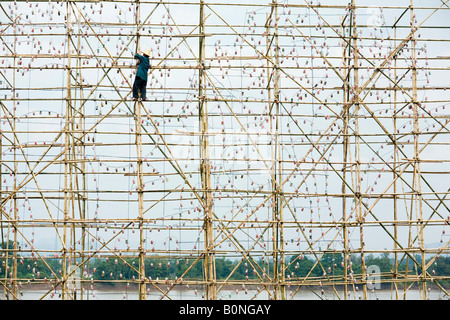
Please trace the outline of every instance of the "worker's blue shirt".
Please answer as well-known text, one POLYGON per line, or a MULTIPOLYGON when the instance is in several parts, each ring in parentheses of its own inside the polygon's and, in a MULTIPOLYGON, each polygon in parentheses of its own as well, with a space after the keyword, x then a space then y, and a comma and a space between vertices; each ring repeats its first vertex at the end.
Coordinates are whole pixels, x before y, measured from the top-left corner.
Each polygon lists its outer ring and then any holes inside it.
POLYGON ((150 67, 150 62, 148 57, 143 56, 136 53, 135 56, 135 58, 139 59, 140 61, 137 73, 137 76, 146 81, 147 81, 148 75, 148 71, 150 67))

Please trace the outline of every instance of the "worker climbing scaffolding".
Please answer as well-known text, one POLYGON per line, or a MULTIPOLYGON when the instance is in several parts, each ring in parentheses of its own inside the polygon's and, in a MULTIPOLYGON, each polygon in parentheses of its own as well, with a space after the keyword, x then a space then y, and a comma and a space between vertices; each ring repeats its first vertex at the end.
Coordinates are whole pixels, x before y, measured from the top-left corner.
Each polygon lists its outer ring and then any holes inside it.
POLYGON ((133 86, 133 100, 147 100, 146 94, 146 90, 148 75, 148 71, 150 67, 150 50, 143 51, 143 55, 136 53, 134 57, 139 60, 138 70, 136 76, 133 86))

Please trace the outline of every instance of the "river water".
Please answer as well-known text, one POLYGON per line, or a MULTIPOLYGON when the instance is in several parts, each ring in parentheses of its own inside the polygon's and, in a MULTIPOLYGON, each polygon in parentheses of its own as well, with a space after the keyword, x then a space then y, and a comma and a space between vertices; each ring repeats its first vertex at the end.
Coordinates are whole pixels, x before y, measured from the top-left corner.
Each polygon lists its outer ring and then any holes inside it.
MULTIPOLYGON (((137 290, 97 290, 85 292, 83 300, 138 300, 138 294, 137 290)), ((217 298, 221 300, 249 300, 253 298, 256 300, 269 300, 270 297, 266 291, 261 292, 255 298, 256 290, 249 290, 246 292, 243 290, 234 291, 230 290, 223 290, 218 293, 217 298)), ((335 300, 339 299, 334 292, 328 291, 322 294, 319 290, 315 293, 305 290, 294 294, 294 291, 287 291, 287 300, 316 300, 320 299, 335 300)), ((203 299, 202 293, 192 290, 176 289, 178 290, 171 290, 168 296, 173 300, 198 300, 203 299)), ((396 300, 395 292, 387 290, 376 290, 373 292, 369 292, 367 300, 396 300)), ((25 300, 40 300, 48 291, 41 290, 21 290, 20 299, 25 300)), ((441 290, 435 289, 428 292, 428 300, 449 300, 441 290)), ((413 290, 408 290, 406 294, 406 300, 422 300, 420 290, 413 290)), ((147 294, 147 300, 159 300, 162 296, 161 292, 153 288, 147 294)), ((61 291, 56 290, 45 296, 43 300, 61 300, 61 291)), ((362 299, 364 293, 360 292, 351 292, 348 299, 357 300, 362 299)), ((403 299, 403 291, 398 291, 399 299, 403 299)), ((338 291, 339 296, 342 300, 344 296, 343 291, 338 291)), ((6 299, 4 295, 0 299, 6 299)), ((165 296, 164 299, 169 299, 165 296)))

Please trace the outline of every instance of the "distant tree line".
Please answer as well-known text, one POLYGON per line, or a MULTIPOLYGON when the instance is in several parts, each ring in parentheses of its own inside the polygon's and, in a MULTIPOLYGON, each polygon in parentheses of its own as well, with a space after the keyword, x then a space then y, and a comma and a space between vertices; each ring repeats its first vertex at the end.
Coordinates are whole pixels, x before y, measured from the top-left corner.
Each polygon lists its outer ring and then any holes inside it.
MULTIPOLYGON (((303 255, 289 256, 284 263, 287 265, 286 276, 291 279, 299 277, 313 277, 338 276, 344 274, 343 253, 326 253, 322 256, 303 255), (320 265, 316 260, 320 257, 320 265)), ((138 279, 139 260, 135 258, 92 258, 81 267, 85 278, 97 280, 129 280, 138 279)), ((204 274, 202 260, 195 262, 195 258, 179 259, 152 257, 145 259, 145 273, 146 277, 163 280, 166 278, 173 279, 181 276, 185 279, 201 279, 204 274)), ((218 256, 215 260, 216 278, 222 280, 228 278, 234 280, 257 279, 257 274, 273 275, 273 261, 268 259, 249 260, 229 259, 218 256)), ((61 258, 46 258, 45 262, 35 257, 18 256, 17 265, 17 277, 23 279, 53 279, 53 274, 50 269, 60 277, 63 266, 61 258)), ((370 254, 365 256, 365 267, 376 266, 381 273, 381 277, 390 278, 389 274, 394 268, 394 262, 387 252, 378 256, 370 254)), ((428 272, 434 275, 450 277, 450 256, 441 256, 429 267, 428 272)), ((362 273, 362 264, 359 256, 352 255, 347 267, 349 274, 357 275, 362 273)), ((409 272, 416 272, 416 267, 411 258, 405 258, 397 265, 398 272, 404 272, 408 266, 409 272)), ((2 263, 0 267, 0 277, 5 278, 5 272, 10 273, 12 269, 12 260, 10 254, 7 265, 5 256, 2 256, 2 263)), ((439 282, 443 285, 450 286, 450 280, 439 282)), ((420 264, 421 256, 417 255, 413 258, 420 264)), ((6 244, 2 243, 2 248, 6 244)))

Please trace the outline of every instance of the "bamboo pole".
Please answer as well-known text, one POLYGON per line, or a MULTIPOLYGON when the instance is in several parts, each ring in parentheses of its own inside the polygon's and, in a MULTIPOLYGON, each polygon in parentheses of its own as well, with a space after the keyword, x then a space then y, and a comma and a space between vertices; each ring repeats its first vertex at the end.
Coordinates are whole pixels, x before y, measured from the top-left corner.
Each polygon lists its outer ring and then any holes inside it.
MULTIPOLYGON (((349 243, 348 236, 349 230, 347 227, 347 194, 345 180, 346 182, 346 169, 348 166, 347 162, 349 150, 349 136, 348 131, 349 111, 350 89, 349 81, 350 77, 349 71, 346 67, 343 86, 344 95, 343 93, 343 109, 342 124, 344 136, 343 142, 343 159, 344 163, 342 175, 342 186, 341 190, 342 194, 342 219, 344 223, 342 230, 343 234, 344 248, 343 253, 344 290, 344 299, 347 300, 349 296, 348 287, 348 272, 350 255, 348 254, 349 248, 349 243)), ((350 63, 350 58, 351 52, 349 47, 343 46, 343 64, 348 67, 350 63)), ((345 36, 345 25, 343 20, 342 25, 343 33, 345 36)), ((353 11, 351 11, 349 19, 352 20, 353 11)))
MULTIPOLYGON (((206 189, 202 196, 203 201, 204 219, 204 242, 205 248, 204 263, 205 279, 207 283, 206 290, 206 298, 212 300, 217 299, 215 264, 214 243, 214 227, 212 210, 213 200, 211 193, 207 190, 211 190, 211 169, 209 143, 209 137, 208 106, 205 97, 207 96, 206 85, 205 64, 206 56, 206 37, 202 36, 199 39, 199 53, 198 57, 199 73, 198 79, 199 85, 198 99, 199 109, 199 126, 201 134, 199 137, 200 153, 201 160, 200 165, 201 183, 203 189, 206 189)), ((200 0, 199 7, 199 33, 202 35, 206 34, 205 23, 205 8, 203 0, 200 0)))

